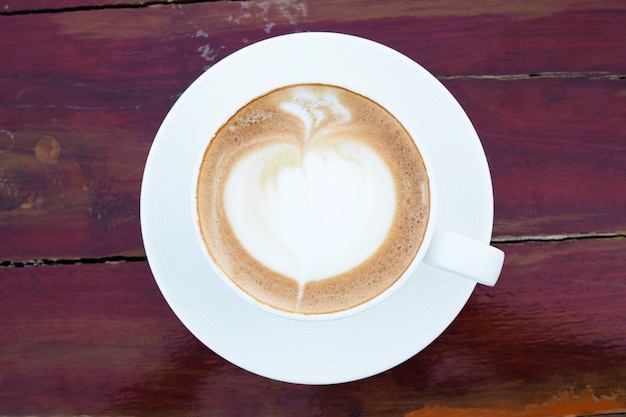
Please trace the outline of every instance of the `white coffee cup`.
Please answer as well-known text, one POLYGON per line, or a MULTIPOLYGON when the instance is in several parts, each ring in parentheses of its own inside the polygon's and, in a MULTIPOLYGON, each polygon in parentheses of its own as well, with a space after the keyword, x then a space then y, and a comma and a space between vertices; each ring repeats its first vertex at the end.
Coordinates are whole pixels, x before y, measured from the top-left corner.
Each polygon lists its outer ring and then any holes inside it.
POLYGON ((141 199, 141 222, 147 256, 157 284, 170 306, 189 330, 216 353, 249 371, 283 381, 313 384, 344 382, 373 375, 395 366, 423 349, 443 331, 460 311, 477 283, 495 285, 503 265, 504 253, 489 244, 493 219, 493 197, 487 161, 475 131, 461 107, 439 81, 411 59, 381 44, 353 36, 331 33, 301 33, 277 37, 248 46, 218 62, 188 88, 169 112, 156 137, 146 164, 141 199), (413 137, 426 163, 431 186, 431 214, 425 238, 409 269, 391 288, 367 303, 338 313, 307 315, 278 311, 255 300, 243 292, 224 275, 207 252, 198 228, 195 193, 199 166, 210 139, 237 110, 253 99, 281 87, 304 83, 318 83, 340 86, 374 100, 392 113, 413 137))

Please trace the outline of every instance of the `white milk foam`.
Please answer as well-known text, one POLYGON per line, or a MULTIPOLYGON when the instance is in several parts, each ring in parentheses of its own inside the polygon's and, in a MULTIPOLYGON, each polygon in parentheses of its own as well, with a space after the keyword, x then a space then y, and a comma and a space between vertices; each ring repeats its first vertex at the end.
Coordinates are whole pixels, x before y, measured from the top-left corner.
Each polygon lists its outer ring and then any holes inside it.
MULTIPOLYGON (((374 149, 352 137, 339 137, 330 145, 313 144, 302 148, 287 143, 273 143, 248 153, 237 161, 226 182, 224 202, 228 219, 237 238, 245 249, 260 262, 273 270, 296 280, 301 284, 334 276, 356 267, 375 253, 385 240, 394 217, 396 204, 395 185, 390 169, 374 149)), ((331 112, 334 124, 350 121, 350 112, 333 96, 308 96, 305 91, 296 97, 298 102, 283 103, 280 108, 297 116, 305 124, 308 136, 324 134, 314 129, 331 112), (307 103, 315 101, 317 107, 307 107, 307 103)))

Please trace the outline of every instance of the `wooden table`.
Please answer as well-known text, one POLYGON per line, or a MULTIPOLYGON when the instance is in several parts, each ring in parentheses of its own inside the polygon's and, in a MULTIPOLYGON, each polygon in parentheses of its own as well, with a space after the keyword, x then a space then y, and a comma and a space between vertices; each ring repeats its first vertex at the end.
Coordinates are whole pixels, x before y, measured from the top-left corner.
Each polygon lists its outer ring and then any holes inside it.
POLYGON ((518 2, 276 0, 198 2, 123 0, 1 0, 0 11, 0 416, 112 415, 117 416, 539 416, 626 414, 626 1, 567 0, 518 2), (139 194, 145 158, 161 121, 182 91, 201 73, 222 58, 252 42, 280 34, 310 30, 345 32, 376 40, 405 53, 437 76, 466 109, 482 140, 491 167, 495 194, 494 244, 508 253, 501 279, 495 288, 478 287, 456 321, 428 348, 400 366, 366 380, 331 386, 292 385, 255 376, 226 362, 197 341, 175 317, 158 290, 145 258, 139 223, 139 194))

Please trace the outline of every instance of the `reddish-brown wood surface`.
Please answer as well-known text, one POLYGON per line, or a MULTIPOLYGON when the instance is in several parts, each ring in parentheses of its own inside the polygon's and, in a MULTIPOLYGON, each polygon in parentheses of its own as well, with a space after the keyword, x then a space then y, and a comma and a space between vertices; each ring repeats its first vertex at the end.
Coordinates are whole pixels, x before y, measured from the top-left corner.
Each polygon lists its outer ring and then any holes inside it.
POLYGON ((623 1, 485 2, 478 3, 391 1, 298 1, 276 0, 182 4, 104 1, 33 2, 6 2, 0 3, 0 353, 0 415, 144 415, 185 416, 189 415, 436 416, 528 416, 589 415, 626 412, 626 83, 626 5, 623 1), (478 288, 457 320, 430 347, 401 366, 367 380, 336 386, 314 387, 285 384, 254 376, 224 361, 194 339, 176 319, 160 295, 145 261, 139 225, 139 194, 143 166, 155 133, 170 106, 194 78, 220 59, 250 43, 278 34, 310 30, 346 32, 380 41, 410 56, 439 77, 466 109, 483 142, 492 172, 495 197, 494 242, 507 253, 505 268, 496 288, 478 288))
POLYGON ((497 214, 495 236, 626 231, 623 215, 626 204, 626 193, 620 192, 619 169, 626 164, 626 151, 619 145, 626 113, 623 74, 625 4, 621 2, 600 7, 538 6, 533 8, 455 9, 450 6, 414 7, 411 2, 363 3, 347 9, 333 2, 219 3, 8 16, 1 16, 0 53, 5 59, 0 67, 0 148, 1 152, 0 229, 6 240, 0 251, 1 260, 139 255, 143 252, 138 219, 138 198, 143 164, 153 137, 165 113, 190 82, 215 61, 253 41, 281 33, 305 30, 333 30, 366 36, 399 49, 442 78, 470 114, 493 166, 497 214), (50 165, 37 160, 34 150, 40 137, 53 135, 62 149, 58 160, 50 165))
POLYGON ((145 262, 0 269, 0 327, 3 344, 0 348, 0 410, 7 415, 57 414, 172 415, 199 415, 202 410, 217 416, 282 415, 340 416, 353 415, 402 415, 410 412, 412 416, 459 415, 473 409, 476 415, 569 415, 626 410, 626 312, 623 307, 626 291, 623 275, 625 238, 505 245, 509 257, 500 282, 495 288, 480 287, 455 322, 430 347, 400 366, 370 379, 340 385, 316 387, 282 383, 255 376, 224 361, 200 344, 176 319, 161 296, 145 262))

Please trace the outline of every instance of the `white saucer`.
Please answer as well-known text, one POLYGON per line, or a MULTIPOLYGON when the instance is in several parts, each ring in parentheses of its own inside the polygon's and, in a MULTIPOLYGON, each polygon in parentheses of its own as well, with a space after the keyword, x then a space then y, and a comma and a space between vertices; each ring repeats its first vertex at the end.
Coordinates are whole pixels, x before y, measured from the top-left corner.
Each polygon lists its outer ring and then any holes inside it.
POLYGON ((394 113, 421 146, 426 146, 436 171, 438 216, 436 227, 459 233, 485 243, 490 241, 493 219, 493 198, 490 174, 482 146, 467 116, 453 97, 434 77, 413 61, 388 47, 357 37, 327 33, 303 33, 277 37, 251 45, 223 59, 198 78, 182 95, 167 115, 154 141, 146 164, 141 193, 141 225, 147 257, 158 286, 172 309, 186 327, 202 342, 220 356, 251 372, 281 381, 310 384, 331 384, 361 379, 390 369, 418 353, 439 336, 459 313, 474 289, 476 283, 423 264, 401 289, 373 307, 357 315, 334 320, 302 321, 277 316, 240 298, 215 275, 199 243, 196 229, 194 194, 197 170, 207 143, 219 127, 239 108, 254 98, 284 85, 314 82, 339 85, 372 98, 394 113))

